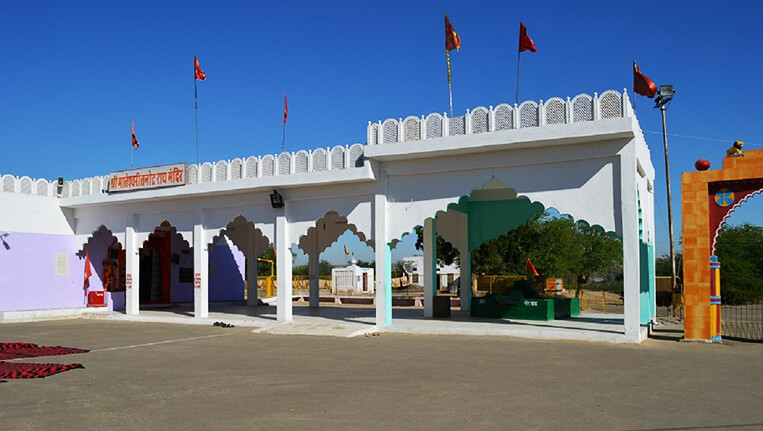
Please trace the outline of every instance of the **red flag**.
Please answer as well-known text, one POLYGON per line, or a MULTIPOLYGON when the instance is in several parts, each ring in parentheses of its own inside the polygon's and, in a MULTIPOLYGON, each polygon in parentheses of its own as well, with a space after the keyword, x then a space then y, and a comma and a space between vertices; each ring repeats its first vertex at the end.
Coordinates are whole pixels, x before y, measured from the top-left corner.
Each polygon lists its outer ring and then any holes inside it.
POLYGON ((92 274, 90 266, 89 250, 86 250, 85 266, 84 273, 84 286, 89 287, 89 278, 90 278, 92 274))
POLYGON ((135 133, 135 129, 134 122, 132 122, 132 133, 131 137, 132 143, 133 148, 137 150, 139 147, 139 143, 136 137, 135 133))
POLYGON ((527 266, 527 272, 536 276, 539 276, 539 274, 528 257, 526 262, 527 266))
POLYGON ((194 56, 195 80, 206 80, 206 73, 201 70, 199 62, 196 56, 194 56))
POLYGON ((455 31, 449 20, 447 14, 445 14, 445 33, 446 51, 454 50, 460 50, 461 42, 460 37, 455 31))
POLYGON ((346 256, 349 256, 350 254, 345 244, 344 247, 344 252, 346 256))
POLYGON ((524 24, 520 22, 519 50, 521 52, 528 50, 532 52, 537 52, 535 45, 532 39, 528 37, 526 28, 524 24))
POLYGON ((649 98, 653 98, 657 91, 657 87, 653 81, 641 73, 639 67, 634 59, 633 65, 634 93, 639 94, 645 96, 649 98))
POLYGON ((284 99, 284 115, 282 123, 285 124, 287 121, 288 113, 287 100, 287 96, 285 92, 284 99))

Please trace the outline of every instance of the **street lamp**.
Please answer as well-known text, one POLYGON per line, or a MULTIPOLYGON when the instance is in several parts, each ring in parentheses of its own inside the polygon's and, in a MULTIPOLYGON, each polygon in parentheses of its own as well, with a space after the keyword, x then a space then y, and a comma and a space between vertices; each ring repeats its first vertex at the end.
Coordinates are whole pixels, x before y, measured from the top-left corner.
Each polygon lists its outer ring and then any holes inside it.
POLYGON ((661 109, 662 118, 664 147, 666 178, 668 209, 669 236, 671 267, 671 286, 673 294, 677 293, 676 269, 675 258, 674 239, 672 213, 671 187, 668 158, 668 147, 666 125, 666 106, 672 99, 675 91, 672 85, 661 85, 659 89, 658 96, 655 100, 655 109, 661 109))

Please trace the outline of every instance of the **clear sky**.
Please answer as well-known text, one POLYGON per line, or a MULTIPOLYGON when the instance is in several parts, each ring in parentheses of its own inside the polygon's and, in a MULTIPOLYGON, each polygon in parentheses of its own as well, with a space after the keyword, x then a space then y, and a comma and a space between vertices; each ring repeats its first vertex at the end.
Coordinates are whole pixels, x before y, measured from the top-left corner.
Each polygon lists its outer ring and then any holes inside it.
MULTIPOLYGON (((643 73, 659 84, 673 84, 678 92, 668 109, 668 132, 692 137, 669 136, 675 231, 680 236, 680 172, 693 170, 695 160, 705 158, 717 169, 733 139, 744 140, 746 149, 763 148, 761 121, 763 57, 761 53, 763 1, 596 2, 414 1, 301 1, 279 2, 243 1, 152 1, 50 1, 4 2, 0 20, 0 124, 2 130, 0 174, 28 175, 34 178, 84 178, 130 167, 130 122, 135 121, 140 148, 134 155, 136 167, 196 161, 192 59, 196 54, 208 79, 198 84, 200 158, 202 162, 280 152, 284 93, 288 93, 287 151, 365 142, 367 121, 448 111, 443 14, 447 12, 462 41, 461 52, 451 52, 454 112, 460 116, 466 109, 514 101, 519 21, 523 21, 539 52, 522 54, 520 101, 632 88, 632 59, 637 59, 643 73)), ((656 172, 657 255, 667 252, 667 209, 660 115, 650 100, 636 95, 637 114, 653 156, 656 172)), ((735 214, 731 221, 761 224, 763 198, 755 197, 735 214)), ((340 259, 341 246, 334 246, 330 260, 340 259)), ((372 253, 358 250, 358 257, 368 261, 372 253)))

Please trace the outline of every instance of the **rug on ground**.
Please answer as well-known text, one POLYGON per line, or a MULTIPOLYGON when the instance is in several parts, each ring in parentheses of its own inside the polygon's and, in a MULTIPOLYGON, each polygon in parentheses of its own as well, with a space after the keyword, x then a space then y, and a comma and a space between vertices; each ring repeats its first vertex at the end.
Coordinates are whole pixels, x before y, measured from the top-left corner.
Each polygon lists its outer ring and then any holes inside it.
POLYGON ((6 360, 23 359, 35 357, 64 355, 89 352, 89 350, 56 346, 40 346, 33 343, 14 342, 12 343, 0 343, 0 379, 7 378, 15 379, 34 378, 41 378, 73 369, 85 367, 81 364, 27 363, 6 362, 1 360, 6 360))

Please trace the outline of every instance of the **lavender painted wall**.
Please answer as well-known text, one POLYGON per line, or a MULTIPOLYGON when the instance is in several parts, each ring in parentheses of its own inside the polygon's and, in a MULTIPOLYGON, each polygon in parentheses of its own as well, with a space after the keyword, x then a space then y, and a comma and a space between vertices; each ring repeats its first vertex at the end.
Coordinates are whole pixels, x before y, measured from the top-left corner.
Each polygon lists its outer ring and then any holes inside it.
POLYGON ((74 235, 43 234, 12 232, 0 242, 0 311, 86 307, 86 300, 83 286, 84 274, 84 254, 81 258, 76 255, 77 248, 74 235), (68 258, 67 275, 56 275, 56 254, 66 254, 68 258))
POLYGON ((244 282, 245 260, 243 253, 224 237, 219 239, 215 245, 209 250, 209 301, 221 301, 244 300, 244 282))

